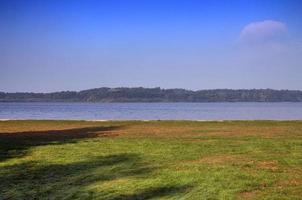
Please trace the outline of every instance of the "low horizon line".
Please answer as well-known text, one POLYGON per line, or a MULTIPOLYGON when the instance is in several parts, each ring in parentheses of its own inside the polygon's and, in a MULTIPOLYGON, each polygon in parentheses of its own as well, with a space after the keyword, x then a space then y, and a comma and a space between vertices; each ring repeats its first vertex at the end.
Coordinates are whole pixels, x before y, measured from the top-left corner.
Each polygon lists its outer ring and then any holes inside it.
POLYGON ((101 87, 97 87, 85 89, 77 90, 59 90, 40 92, 42 91, 15 91, 13 92, 0 90, 0 93, 49 93, 68 92, 78 92, 97 89, 103 88, 116 89, 123 89, 121 88, 128 89, 135 89, 139 88, 148 89, 154 89, 158 88, 162 90, 173 90, 177 89, 191 91, 195 92, 200 91, 219 90, 265 90, 284 91, 302 91, 302 89, 282 89, 264 88, 235 88, 237 89, 231 88, 221 88, 203 89, 192 89, 176 87, 172 88, 159 87, 151 87, 135 86, 131 87, 127 86, 122 86, 112 87, 105 86, 101 87))

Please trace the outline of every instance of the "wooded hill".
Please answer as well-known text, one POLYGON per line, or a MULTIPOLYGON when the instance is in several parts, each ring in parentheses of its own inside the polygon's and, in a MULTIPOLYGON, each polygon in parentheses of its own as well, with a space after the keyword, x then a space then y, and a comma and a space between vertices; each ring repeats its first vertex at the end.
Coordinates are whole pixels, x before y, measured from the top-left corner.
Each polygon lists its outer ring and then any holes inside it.
POLYGON ((90 89, 77 92, 75 91, 67 91, 47 93, 26 93, 28 92, 10 93, 0 92, 0 101, 3 102, 302 102, 302 91, 294 90, 283 90, 261 89, 242 89, 238 90, 226 89, 200 90, 196 91, 181 89, 171 89, 151 88, 144 88, 140 87, 134 88, 127 88, 123 87, 119 88, 113 88, 101 87, 103 88, 90 89))

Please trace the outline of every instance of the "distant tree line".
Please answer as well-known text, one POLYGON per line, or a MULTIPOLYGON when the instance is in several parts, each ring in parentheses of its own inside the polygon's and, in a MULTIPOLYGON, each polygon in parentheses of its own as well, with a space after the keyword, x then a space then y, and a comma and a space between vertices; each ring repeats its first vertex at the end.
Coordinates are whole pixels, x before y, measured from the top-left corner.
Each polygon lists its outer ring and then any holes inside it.
POLYGON ((119 88, 113 88, 101 87, 103 88, 90 89, 77 92, 73 91, 67 91, 48 93, 30 93, 26 92, 10 93, 0 92, 0 101, 3 102, 302 102, 302 91, 294 90, 283 90, 261 89, 252 89, 248 90, 244 89, 237 90, 227 89, 201 90, 196 91, 181 89, 171 89, 151 88, 145 88, 141 87, 133 88, 127 88, 123 87, 119 88))

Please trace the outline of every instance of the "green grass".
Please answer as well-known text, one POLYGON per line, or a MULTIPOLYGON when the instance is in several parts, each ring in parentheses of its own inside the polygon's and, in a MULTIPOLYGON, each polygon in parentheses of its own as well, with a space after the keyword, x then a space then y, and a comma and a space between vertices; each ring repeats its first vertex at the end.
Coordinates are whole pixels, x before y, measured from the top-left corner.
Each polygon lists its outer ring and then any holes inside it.
POLYGON ((153 121, 149 122, 129 121, 95 122, 75 121, 6 121, 0 123, 0 199, 107 199, 111 200, 124 199, 242 199, 302 199, 302 121, 237 121, 215 122, 171 121, 153 121))

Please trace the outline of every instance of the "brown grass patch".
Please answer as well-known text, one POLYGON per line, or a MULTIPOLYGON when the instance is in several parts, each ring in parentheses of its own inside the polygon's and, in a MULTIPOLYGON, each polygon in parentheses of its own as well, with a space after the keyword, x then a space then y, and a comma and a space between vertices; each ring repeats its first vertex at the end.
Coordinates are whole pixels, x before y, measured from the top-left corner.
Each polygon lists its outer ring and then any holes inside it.
POLYGON ((238 137, 239 136, 259 136, 269 138, 286 136, 290 133, 295 135, 302 136, 301 131, 302 127, 297 129, 292 129, 292 126, 275 123, 264 125, 257 125, 257 123, 253 124, 248 124, 244 125, 239 122, 227 122, 223 123, 205 122, 161 122, 151 121, 149 122, 140 122, 132 123, 127 129, 127 135, 137 137, 180 137, 178 138, 188 137, 218 136, 238 137))
POLYGON ((43 131, 54 130, 73 129, 87 127, 121 125, 126 126, 123 130, 123 135, 138 137, 177 137, 181 138, 186 137, 220 136, 227 136, 231 137, 244 136, 256 136, 269 137, 288 136, 288 134, 299 136, 302 136, 302 127, 298 124, 293 130, 292 125, 285 124, 280 122, 263 124, 256 122, 251 123, 247 122, 205 122, 199 122, 165 121, 159 121, 161 122, 154 121, 144 122, 140 121, 118 122, 99 122, 77 121, 7 121, 5 122, 0 122, 0 132, 5 133, 14 133, 22 131, 43 131))
POLYGON ((280 168, 278 168, 278 163, 275 161, 261 161, 257 163, 257 167, 261 168, 259 169, 264 169, 269 170, 276 171, 280 168))
POLYGON ((284 187, 293 186, 302 186, 302 179, 291 179, 289 180, 283 180, 278 182, 277 185, 282 188, 284 187))
POLYGON ((237 155, 217 155, 213 156, 207 156, 202 158, 198 160, 190 161, 192 163, 198 163, 215 164, 242 164, 252 162, 254 162, 249 159, 248 159, 245 157, 237 155))
POLYGON ((247 192, 242 192, 237 194, 237 198, 235 199, 240 199, 247 200, 256 199, 256 198, 259 193, 259 191, 245 191, 247 192))

